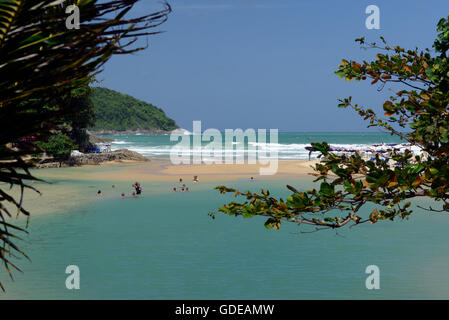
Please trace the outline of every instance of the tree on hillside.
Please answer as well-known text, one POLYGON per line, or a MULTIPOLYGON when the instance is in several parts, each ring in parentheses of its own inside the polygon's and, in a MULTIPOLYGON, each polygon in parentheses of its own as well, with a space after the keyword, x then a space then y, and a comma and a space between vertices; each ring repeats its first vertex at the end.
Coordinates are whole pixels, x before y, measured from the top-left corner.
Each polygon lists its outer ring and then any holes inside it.
POLYGON ((88 147, 89 141, 89 136, 87 132, 87 129, 95 124, 95 120, 94 105, 91 99, 92 94, 92 90, 88 84, 86 84, 76 89, 72 90, 67 102, 67 107, 73 110, 64 119, 66 123, 70 125, 69 135, 81 151, 88 147))
POLYGON ((134 18, 126 18, 126 15, 138 0, 69 0, 61 2, 52 0, 0 0, 0 7, 0 248, 0 259, 11 276, 11 268, 20 270, 11 260, 18 254, 26 255, 13 241, 18 230, 23 230, 7 221, 6 217, 12 215, 6 204, 13 206, 18 216, 22 214, 29 217, 30 213, 22 205, 24 189, 35 190, 26 181, 39 180, 32 176, 28 169, 32 164, 25 161, 22 156, 38 152, 34 144, 30 143, 27 148, 15 149, 10 147, 11 143, 30 136, 39 140, 45 140, 56 129, 60 120, 75 111, 65 101, 70 98, 72 91, 87 84, 101 71, 101 67, 115 54, 130 54, 146 48, 135 43, 140 38, 159 33, 155 28, 166 20, 171 8, 167 3, 161 11, 134 18), (66 12, 67 6, 76 4, 81 14, 80 29, 67 29, 66 21, 69 16, 66 12), (16 200, 4 187, 19 186, 22 195, 16 200))
POLYGON ((70 155, 71 151, 78 147, 76 144, 70 137, 60 131, 59 133, 53 135, 49 137, 47 141, 40 141, 36 143, 38 147, 46 151, 50 155, 58 159, 62 160, 70 155))
POLYGON ((95 131, 106 130, 115 130, 119 131, 132 130, 158 130, 169 131, 178 128, 175 121, 166 116, 163 110, 153 105, 137 99, 131 96, 109 89, 101 87, 94 87, 92 90, 92 100, 94 105, 96 118, 95 124, 91 129, 95 131))
POLYGON ((437 25, 437 37, 433 44, 434 54, 428 49, 421 51, 417 49, 407 50, 398 46, 390 47, 382 36, 380 45, 374 43, 366 44, 364 38, 355 39, 362 47, 374 49, 379 51, 374 61, 361 63, 344 60, 335 73, 349 81, 369 80, 372 85, 380 85, 379 90, 391 83, 402 85, 403 89, 397 92, 383 103, 384 117, 379 116, 371 109, 353 103, 351 97, 340 100, 339 108, 353 108, 365 120, 369 121, 369 127, 379 127, 421 149, 423 155, 415 155, 408 149, 402 152, 393 148, 389 149, 387 157, 394 160, 398 165, 393 167, 377 155, 373 161, 363 159, 359 153, 338 155, 331 152, 327 142, 313 143, 312 147, 320 152, 321 161, 314 166, 321 187, 303 193, 291 186, 286 187, 293 193, 284 200, 271 197, 270 192, 263 189, 261 193, 243 192, 222 186, 216 188, 222 193, 230 192, 247 199, 242 203, 232 202, 219 208, 218 212, 242 217, 264 216, 268 218, 264 227, 278 229, 283 221, 289 221, 302 226, 311 226, 314 230, 335 229, 350 225, 356 225, 368 222, 373 224, 381 220, 408 219, 411 213, 409 200, 419 197, 430 197, 435 201, 435 205, 424 209, 434 212, 449 212, 449 64, 447 53, 449 46, 449 19, 442 18, 437 25), (376 208, 365 215, 359 212, 369 203, 374 204, 376 208))
MULTIPOLYGON (((46 112, 59 110, 61 106, 66 110, 65 115, 51 120, 51 126, 55 128, 52 132, 52 136, 45 136, 35 143, 36 146, 49 154, 59 158, 63 158, 70 154, 71 150, 78 149, 83 150, 89 146, 89 136, 87 132, 87 128, 95 124, 95 119, 94 106, 91 99, 92 91, 87 83, 71 90, 64 98, 58 97, 44 106, 41 110, 46 112)), ((30 100, 22 104, 25 106, 29 103, 33 103, 36 101, 30 100)))

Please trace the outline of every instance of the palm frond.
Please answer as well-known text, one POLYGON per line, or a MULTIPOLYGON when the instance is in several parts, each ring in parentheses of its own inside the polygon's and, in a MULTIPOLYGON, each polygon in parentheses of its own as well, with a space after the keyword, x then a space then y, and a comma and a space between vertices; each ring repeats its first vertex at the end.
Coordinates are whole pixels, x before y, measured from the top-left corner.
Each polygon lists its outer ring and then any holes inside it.
POLYGON ((112 0, 108 1, 86 0, 59 1, 51 0, 0 0, 0 260, 11 275, 11 268, 19 270, 10 260, 14 254, 26 255, 10 239, 16 237, 8 228, 24 232, 22 228, 14 227, 5 220, 11 214, 3 203, 8 202, 16 208, 18 214, 22 214, 29 217, 30 213, 22 206, 24 189, 36 190, 25 182, 36 179, 28 169, 34 163, 23 160, 23 156, 40 151, 33 144, 23 145, 19 150, 10 145, 24 137, 33 136, 39 139, 44 138, 63 121, 64 115, 74 111, 64 105, 72 90, 91 81, 101 71, 104 64, 115 54, 129 54, 145 49, 147 45, 141 46, 136 45, 139 38, 160 33, 156 28, 167 20, 167 16, 172 10, 167 2, 160 11, 138 17, 126 18, 130 10, 138 0, 112 0), (80 29, 66 29, 66 7, 76 3, 81 13, 80 29), (21 197, 17 200, 1 188, 5 184, 11 187, 19 185, 21 197), (56 108, 45 107, 51 104, 60 106, 56 108))

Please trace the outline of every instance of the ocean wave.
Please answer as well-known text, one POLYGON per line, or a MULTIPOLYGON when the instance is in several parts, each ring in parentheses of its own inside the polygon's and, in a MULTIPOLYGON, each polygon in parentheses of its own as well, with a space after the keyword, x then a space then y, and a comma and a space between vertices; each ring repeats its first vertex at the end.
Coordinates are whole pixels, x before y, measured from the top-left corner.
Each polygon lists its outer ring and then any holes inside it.
MULTIPOLYGON (((242 144, 233 141, 233 147, 220 151, 223 156, 231 154, 238 156, 250 156, 257 155, 259 158, 276 156, 281 160, 300 160, 309 158, 309 152, 310 144, 298 144, 292 143, 288 144, 276 143, 265 143, 253 142, 242 144)), ((188 153, 192 156, 199 155, 206 157, 210 156, 213 151, 212 146, 204 145, 199 148, 197 147, 185 148, 179 145, 166 145, 146 146, 139 142, 139 144, 126 141, 114 141, 113 143, 117 145, 128 145, 127 148, 148 157, 154 156, 169 157, 171 153, 179 154, 188 153)), ((377 144, 330 144, 333 152, 341 153, 357 151, 369 155, 379 152, 383 152, 388 149, 395 148, 402 150, 409 148, 415 155, 422 151, 417 147, 412 147, 407 144, 385 144, 379 143, 377 144)), ((312 152, 311 159, 316 159, 318 152, 312 152)), ((113 146, 112 149, 118 149, 118 146, 113 146)), ((219 150, 217 154, 221 154, 219 150)))
POLYGON ((128 141, 124 141, 118 140, 119 141, 115 140, 110 143, 112 144, 120 144, 118 145, 127 144, 131 144, 133 143, 128 141))

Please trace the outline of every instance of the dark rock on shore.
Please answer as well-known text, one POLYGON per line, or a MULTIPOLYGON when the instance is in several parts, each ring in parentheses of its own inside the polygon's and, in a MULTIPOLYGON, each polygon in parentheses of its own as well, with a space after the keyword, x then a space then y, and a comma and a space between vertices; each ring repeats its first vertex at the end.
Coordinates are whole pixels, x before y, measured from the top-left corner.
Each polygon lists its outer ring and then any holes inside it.
POLYGON ((94 136, 96 135, 89 134, 89 142, 94 145, 100 143, 109 143, 114 141, 114 139, 100 137, 94 136))
MULTIPOLYGON (((140 134, 157 135, 161 135, 170 134, 171 132, 172 131, 168 131, 156 129, 138 129, 136 130, 106 130, 92 131, 88 131, 92 134, 97 135, 133 135, 140 134)), ((102 139, 104 138, 99 138, 102 139)))
POLYGON ((54 168, 75 166, 88 165, 97 165, 104 162, 119 161, 142 161, 140 162, 150 161, 149 159, 136 152, 126 149, 121 149, 115 151, 104 153, 93 153, 81 154, 72 156, 67 160, 60 162, 50 161, 38 164, 36 167, 39 168, 54 168))

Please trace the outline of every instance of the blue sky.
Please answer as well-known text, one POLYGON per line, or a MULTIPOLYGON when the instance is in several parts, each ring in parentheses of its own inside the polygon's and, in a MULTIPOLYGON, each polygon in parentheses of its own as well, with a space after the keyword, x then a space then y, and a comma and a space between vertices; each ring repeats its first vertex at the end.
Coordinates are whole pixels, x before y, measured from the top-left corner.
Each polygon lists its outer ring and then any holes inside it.
MULTIPOLYGON (((380 111, 381 101, 392 93, 386 88, 380 93, 367 82, 346 82, 333 74, 342 58, 355 60, 370 59, 376 52, 363 50, 352 40, 364 35, 369 40, 377 41, 382 34, 390 44, 408 47, 431 47, 436 33, 435 26, 439 19, 449 14, 449 0, 348 1, 236 0, 172 0, 173 13, 161 28, 165 33, 151 37, 149 49, 130 56, 118 56, 111 59, 98 79, 103 86, 129 94, 160 107, 182 127, 191 130, 193 120, 201 120, 204 128, 276 128, 282 131, 366 131, 366 125, 353 111, 337 108, 337 99, 351 95, 356 102, 380 111), (380 7, 380 30, 368 30, 365 26, 365 8, 372 4, 380 7)), ((138 15, 154 11, 162 6, 159 1, 142 0, 129 14, 138 15)))

